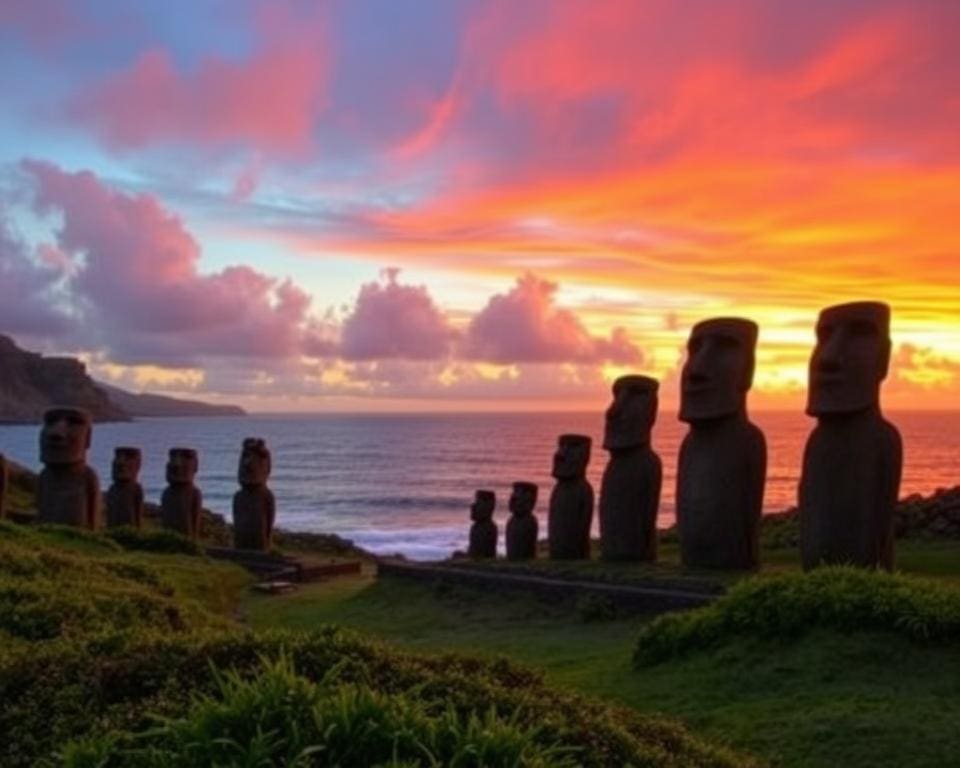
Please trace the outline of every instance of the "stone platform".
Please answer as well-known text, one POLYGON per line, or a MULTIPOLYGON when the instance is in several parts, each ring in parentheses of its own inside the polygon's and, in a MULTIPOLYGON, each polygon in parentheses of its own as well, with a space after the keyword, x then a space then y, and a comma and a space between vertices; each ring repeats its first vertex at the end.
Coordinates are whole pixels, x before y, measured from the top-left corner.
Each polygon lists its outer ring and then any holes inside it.
POLYGON ((243 567, 254 574, 263 581, 303 583, 317 581, 343 575, 361 574, 362 563, 358 560, 352 561, 318 562, 307 559, 272 553, 212 546, 204 548, 206 553, 211 558, 233 562, 243 567))

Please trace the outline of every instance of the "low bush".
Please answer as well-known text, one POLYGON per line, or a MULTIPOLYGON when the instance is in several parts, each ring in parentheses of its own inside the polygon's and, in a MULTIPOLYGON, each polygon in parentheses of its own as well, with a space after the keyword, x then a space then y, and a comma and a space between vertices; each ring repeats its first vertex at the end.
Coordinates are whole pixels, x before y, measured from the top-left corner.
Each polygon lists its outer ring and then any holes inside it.
POLYGON ((738 582, 726 595, 709 606, 685 613, 668 614, 657 618, 641 631, 633 659, 637 666, 648 666, 692 651, 716 646, 735 638, 790 640, 816 628, 845 632, 866 631, 889 631, 923 642, 960 639, 960 590, 917 578, 847 567, 829 567, 802 574, 798 573, 767 577, 756 577, 738 582))
POLYGON ((200 545, 186 537, 174 531, 162 529, 150 530, 143 530, 125 526, 104 529, 103 535, 126 550, 173 554, 200 555, 204 553, 200 545))
MULTIPOLYGON (((427 658, 394 650, 334 628, 308 634, 239 632, 173 636, 150 632, 123 644, 51 644, 37 651, 22 652, 0 665, 0 732, 9 735, 0 744, 0 764, 7 766, 53 766, 57 751, 74 766, 241 764, 289 765, 284 759, 310 745, 338 751, 344 765, 366 765, 343 752, 359 740, 375 765, 384 744, 403 733, 413 732, 394 764, 391 752, 382 764, 446 765, 449 757, 470 749, 488 756, 527 754, 553 766, 572 755, 581 766, 734 766, 746 764, 729 753, 692 738, 682 727, 550 688, 537 674, 504 661, 489 662, 452 655, 427 658), (276 697, 311 703, 303 714, 275 719, 276 697), (232 757, 221 751, 220 762, 189 762, 220 748, 240 750, 232 757), (261 762, 234 759, 238 755, 260 754, 261 762), (415 740, 427 747, 421 756, 410 751, 415 740), (168 762, 147 762, 150 749, 168 762)), ((334 765, 338 762, 320 752, 299 765, 334 765)), ((464 755, 462 765, 538 764, 534 762, 470 762, 464 755)))

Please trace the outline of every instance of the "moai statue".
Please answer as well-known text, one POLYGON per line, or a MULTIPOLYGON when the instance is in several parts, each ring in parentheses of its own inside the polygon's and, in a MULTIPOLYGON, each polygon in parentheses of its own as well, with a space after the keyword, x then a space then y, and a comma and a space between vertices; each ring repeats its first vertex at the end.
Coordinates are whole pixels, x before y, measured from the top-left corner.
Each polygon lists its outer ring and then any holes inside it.
POLYGON ((161 522, 163 527, 176 531, 193 540, 198 540, 202 503, 202 495, 200 489, 193 484, 198 470, 198 456, 195 450, 187 448, 170 448, 166 470, 167 487, 163 492, 161 500, 161 522))
POLYGON ((90 415, 82 409, 71 407, 55 407, 46 411, 40 435, 40 459, 45 466, 38 479, 36 494, 37 522, 69 525, 94 530, 97 526, 101 498, 99 480, 95 471, 86 464, 86 454, 91 444, 92 424, 90 415))
POLYGON ((704 321, 694 326, 688 344, 688 356, 682 371, 680 419, 690 424, 690 429, 681 446, 677 479, 676 503, 682 562, 687 567, 744 570, 757 569, 759 558, 759 532, 766 472, 766 445, 764 435, 747 417, 746 400, 753 378, 758 327, 753 321, 737 318, 718 318, 704 321))
POLYGON ((515 561, 535 559, 537 550, 538 522, 534 512, 538 494, 538 485, 528 482, 514 482, 512 488, 512 492, 509 502, 510 517, 506 527, 506 559, 515 561))
POLYGON ((247 437, 243 442, 238 471, 238 480, 241 487, 233 496, 233 522, 235 547, 239 549, 266 551, 270 550, 275 519, 275 497, 266 484, 272 469, 271 454, 263 439, 247 437))
POLYGON ((496 498, 493 491, 485 490, 476 490, 474 502, 471 506, 471 519, 473 523, 470 529, 468 556, 475 559, 495 558, 498 534, 498 529, 493 520, 493 515, 496 505, 496 498))
POLYGON ((4 455, 0 453, 0 519, 4 519, 6 508, 5 504, 6 500, 6 492, 8 480, 7 464, 4 455))
POLYGON ((892 570, 894 562, 894 508, 898 498, 902 467, 902 442, 898 430, 882 417, 879 399, 881 382, 887 375, 891 350, 889 306, 876 302, 856 302, 823 309, 817 322, 817 342, 810 361, 807 414, 818 419, 805 447, 799 495, 801 558, 805 570, 821 564, 848 564, 892 570))
POLYGON ((142 457, 140 449, 133 447, 121 446, 115 448, 114 457, 112 464, 112 484, 105 497, 107 527, 124 526, 141 527, 143 518, 144 494, 138 479, 142 463, 142 457))
POLYGON ((554 456, 552 475, 557 481, 551 494, 549 509, 548 528, 549 553, 551 559, 590 559, 590 529, 593 517, 594 499, 593 489, 586 477, 586 469, 590 459, 591 440, 587 435, 565 434, 559 437, 557 450, 554 456))
POLYGON ((599 503, 601 555, 604 560, 629 560, 654 562, 657 555, 657 539, 656 526, 662 480, 662 462, 651 446, 651 431, 656 420, 658 403, 658 382, 650 377, 631 375, 618 378, 613 384, 613 401, 606 413, 604 447, 611 455, 603 475, 599 503))

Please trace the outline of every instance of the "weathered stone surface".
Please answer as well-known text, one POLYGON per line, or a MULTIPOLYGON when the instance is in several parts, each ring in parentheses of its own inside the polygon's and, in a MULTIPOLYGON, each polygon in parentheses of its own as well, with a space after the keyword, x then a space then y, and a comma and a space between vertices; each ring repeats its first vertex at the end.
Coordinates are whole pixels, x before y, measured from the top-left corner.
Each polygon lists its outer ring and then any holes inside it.
POLYGON ((611 454, 602 478, 599 506, 601 557, 606 560, 655 561, 657 554, 657 540, 656 523, 662 483, 662 464, 659 457, 651 448, 651 431, 656 420, 658 383, 655 379, 642 376, 625 376, 616 380, 613 386, 613 402, 607 410, 604 447, 611 454))
POLYGON ((8 473, 6 460, 3 454, 0 454, 0 519, 4 519, 6 512, 6 499, 8 480, 8 473))
POLYGON ((898 495, 902 469, 902 443, 898 430, 881 416, 880 387, 888 372, 891 346, 889 335, 890 307, 878 302, 858 302, 830 307, 821 312, 817 326, 817 343, 810 361, 807 413, 819 419, 806 444, 799 493, 801 561, 806 570, 821 564, 845 563, 892 570, 894 562, 894 510, 898 495))
POLYGON ((194 540, 198 539, 202 502, 202 492, 193 484, 198 470, 198 456, 195 450, 188 448, 170 448, 166 470, 167 487, 163 492, 161 500, 161 523, 163 527, 176 531, 194 540))
POLYGON ((691 332, 687 360, 682 370, 680 419, 690 424, 690 429, 680 448, 676 498, 682 562, 686 567, 744 570, 757 568, 759 561, 759 531, 766 471, 766 444, 763 434, 747 417, 746 400, 753 378, 758 327, 751 321, 739 318, 717 318, 698 323, 691 332))
POLYGON ((471 517, 472 523, 469 536, 468 556, 475 559, 495 558, 498 535, 498 529, 493 520, 496 503, 495 492, 487 490, 477 490, 471 509, 471 517))
POLYGON ((45 465, 38 479, 36 496, 37 522, 70 525, 94 530, 97 526, 100 503, 100 491, 99 480, 94 470, 86 465, 86 455, 92 438, 92 423, 90 414, 79 408, 57 407, 46 410, 40 436, 40 459, 45 465))
POLYGON ((142 463, 141 449, 127 446, 115 447, 112 469, 112 484, 105 495, 106 523, 108 527, 119 526, 129 526, 140 528, 142 524, 144 505, 144 493, 138 478, 142 463))
POLYGON ((548 523, 548 544, 551 559, 590 559, 590 527, 592 522, 594 506, 594 494, 592 486, 586 478, 586 469, 590 459, 591 440, 587 435, 565 434, 559 437, 557 450, 554 457, 552 474, 557 481, 551 493, 548 523))
POLYGON ((233 500, 234 545, 240 549, 265 551, 270 549, 275 521, 275 497, 266 484, 272 469, 272 458, 264 440, 257 438, 246 438, 243 442, 238 471, 238 481, 241 487, 235 494, 233 500))
POLYGON ((538 496, 538 486, 533 483, 520 481, 513 483, 509 506, 511 514, 506 527, 506 559, 514 561, 536 559, 539 524, 534 512, 538 496))

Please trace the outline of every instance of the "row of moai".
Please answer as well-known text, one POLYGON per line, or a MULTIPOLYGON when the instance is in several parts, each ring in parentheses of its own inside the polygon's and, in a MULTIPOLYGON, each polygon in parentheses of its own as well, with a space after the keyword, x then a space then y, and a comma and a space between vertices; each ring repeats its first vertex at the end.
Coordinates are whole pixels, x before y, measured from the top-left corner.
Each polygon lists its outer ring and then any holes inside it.
MULTIPOLYGON (((810 360, 806 413, 818 420, 805 446, 798 496, 801 562, 805 570, 821 564, 845 564, 893 569, 894 513, 902 470, 902 446, 899 432, 880 413, 880 387, 888 372, 891 348, 889 306, 878 302, 855 302, 823 309, 816 327, 817 342, 810 360)), ((765 435, 748 419, 746 401, 753 379, 758 326, 743 318, 716 318, 698 323, 691 331, 681 378, 679 418, 690 425, 679 452, 676 491, 676 512, 682 562, 685 567, 751 571, 759 566, 759 536, 767 463, 765 435)), ((603 447, 611 455, 602 477, 599 505, 600 545, 602 559, 650 562, 657 560, 657 522, 663 466, 650 441, 658 406, 658 381, 644 376, 624 376, 613 384, 613 401, 607 411, 603 447)), ((590 531, 594 510, 594 492, 586 476, 592 442, 586 435, 561 435, 553 464, 554 487, 549 503, 548 540, 550 559, 589 559, 590 531)), ((495 501, 491 491, 479 492, 474 507, 469 556, 495 557, 497 528, 491 519, 495 501)), ((511 497, 512 516, 507 527, 507 557, 515 560, 535 557, 536 545, 519 546, 510 536, 518 517, 511 497)), ((523 525, 537 533, 532 503, 522 514, 533 521, 523 525)))
MULTIPOLYGON (((98 528, 101 505, 100 483, 96 473, 86 462, 92 436, 92 423, 89 414, 79 408, 59 407, 46 411, 40 435, 40 460, 45 465, 38 478, 36 495, 37 521, 94 529, 98 528)), ((271 469, 271 454, 264 441, 258 437, 243 440, 238 470, 239 489, 233 497, 233 525, 235 546, 240 549, 270 550, 275 519, 275 499, 267 484, 271 469)), ((199 467, 199 457, 195 449, 178 447, 169 449, 166 471, 167 486, 162 493, 160 505, 160 523, 163 528, 175 531, 195 541, 199 539, 203 498, 195 480, 199 467)), ((138 447, 115 447, 111 470, 112 482, 103 499, 106 526, 142 527, 144 511, 144 492, 138 479, 142 464, 142 453, 138 447)))

